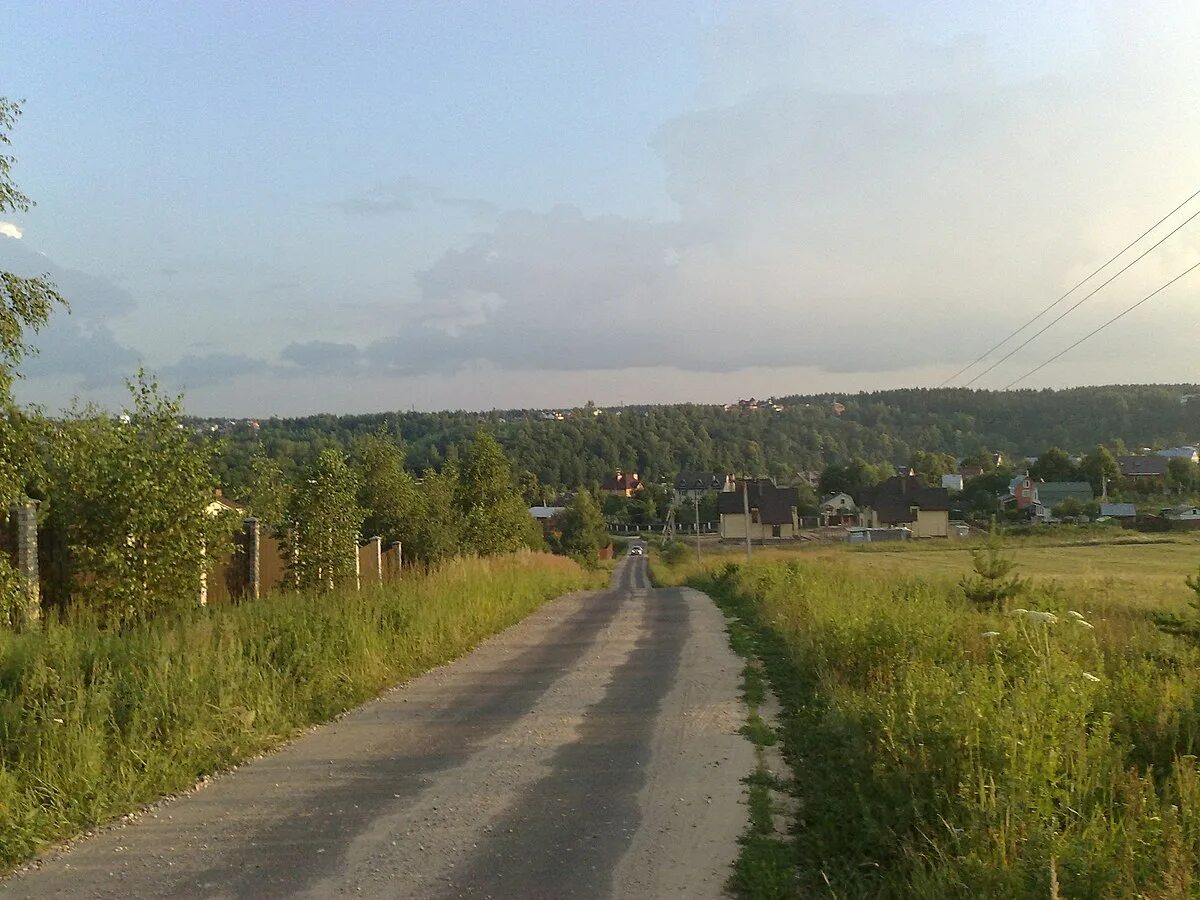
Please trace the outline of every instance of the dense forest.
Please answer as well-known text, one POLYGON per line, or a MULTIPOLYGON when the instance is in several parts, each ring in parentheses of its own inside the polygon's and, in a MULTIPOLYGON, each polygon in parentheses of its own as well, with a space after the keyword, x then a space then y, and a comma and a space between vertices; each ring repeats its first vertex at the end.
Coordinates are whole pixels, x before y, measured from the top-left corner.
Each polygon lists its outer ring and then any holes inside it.
POLYGON ((1115 385, 1054 390, 986 391, 963 389, 904 389, 847 395, 798 395, 730 405, 663 405, 599 409, 591 406, 560 413, 531 410, 468 412, 406 412, 264 420, 253 425, 244 421, 194 420, 196 428, 224 438, 219 473, 228 487, 236 489, 247 480, 251 457, 259 449, 286 469, 300 467, 325 448, 349 449, 357 436, 382 432, 403 443, 411 470, 439 469, 483 423, 491 428, 513 462, 514 471, 551 488, 595 483, 619 468, 640 473, 649 480, 669 479, 684 470, 738 471, 769 475, 786 482, 805 472, 858 458, 874 463, 907 463, 917 451, 965 455, 982 450, 997 450, 1011 456, 1035 455, 1054 445, 1081 454, 1102 443, 1118 449, 1171 446, 1200 440, 1200 385, 1115 385))

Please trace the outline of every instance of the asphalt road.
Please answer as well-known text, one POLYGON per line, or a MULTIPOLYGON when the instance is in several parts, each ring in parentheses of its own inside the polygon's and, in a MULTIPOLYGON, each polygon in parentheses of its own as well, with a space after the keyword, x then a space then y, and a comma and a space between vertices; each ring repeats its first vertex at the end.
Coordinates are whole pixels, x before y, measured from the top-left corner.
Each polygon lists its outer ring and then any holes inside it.
POLYGON ((736 732, 745 715, 738 696, 740 661, 728 650, 722 615, 705 596, 688 590, 650 590, 643 559, 631 558, 619 565, 609 590, 562 597, 453 664, 436 670, 186 796, 163 803, 132 823, 103 831, 0 883, 1 897, 408 897, 417 898, 720 897, 747 818, 741 781, 755 766, 751 745, 736 732))

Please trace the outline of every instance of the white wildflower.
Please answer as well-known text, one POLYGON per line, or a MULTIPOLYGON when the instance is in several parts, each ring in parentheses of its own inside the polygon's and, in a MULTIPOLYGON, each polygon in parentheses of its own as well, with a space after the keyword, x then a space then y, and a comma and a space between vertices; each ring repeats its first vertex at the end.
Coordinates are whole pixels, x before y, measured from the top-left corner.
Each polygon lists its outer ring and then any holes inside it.
POLYGON ((1092 682, 1098 683, 1102 680, 1095 675, 1087 672, 1083 672, 1082 677, 1092 682))
POLYGON ((991 638, 999 636, 999 632, 993 631, 989 631, 982 633, 982 637, 987 638, 991 638))
POLYGON ((1046 624, 1052 624, 1058 622, 1058 617, 1052 613, 1041 611, 1027 611, 1025 614, 1028 619, 1046 624))

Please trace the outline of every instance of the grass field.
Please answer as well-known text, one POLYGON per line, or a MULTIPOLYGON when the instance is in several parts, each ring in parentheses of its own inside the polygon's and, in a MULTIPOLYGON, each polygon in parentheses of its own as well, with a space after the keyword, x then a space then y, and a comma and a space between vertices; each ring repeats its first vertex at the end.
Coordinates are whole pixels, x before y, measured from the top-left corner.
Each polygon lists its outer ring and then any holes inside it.
POLYGON ((1188 614, 1185 577, 1200 565, 1200 544, 1191 537, 1133 544, 1062 542, 1050 535, 1017 540, 1008 547, 1029 583, 1012 605, 1029 613, 1005 614, 971 605, 957 584, 972 562, 968 550, 950 543, 764 550, 747 566, 735 551, 712 553, 703 568, 677 551, 654 560, 657 580, 688 580, 709 592, 738 621, 733 630, 744 645, 746 632, 785 708, 781 742, 795 774, 799 810, 789 842, 748 835, 736 885, 743 896, 1183 898, 1200 894, 1200 650, 1193 640, 1159 630, 1156 613, 1188 614))
POLYGON ((190 787, 199 778, 271 748, 306 727, 328 719, 375 696, 385 688, 466 653, 488 636, 518 621, 551 597, 605 580, 603 572, 587 573, 567 558, 525 552, 514 556, 453 561, 428 574, 409 576, 380 589, 321 596, 283 594, 252 603, 191 610, 118 633, 83 623, 47 625, 46 629, 17 635, 0 631, 0 869, 18 863, 46 844, 127 812, 161 796, 190 787))

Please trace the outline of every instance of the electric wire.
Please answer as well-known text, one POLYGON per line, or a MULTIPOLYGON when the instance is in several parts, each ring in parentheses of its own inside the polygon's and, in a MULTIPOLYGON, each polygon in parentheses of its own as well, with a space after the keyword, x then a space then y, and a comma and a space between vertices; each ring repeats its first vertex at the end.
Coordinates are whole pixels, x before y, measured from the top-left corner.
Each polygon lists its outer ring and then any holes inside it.
POLYGON ((1029 371, 1005 385, 1003 390, 1007 390, 1054 362, 1063 356, 1140 306, 1196 269, 1200 267, 1200 260, 1140 300, 1131 305, 1064 349, 1029 371))
POLYGON ((1072 295, 1081 287, 1114 262, 1121 256, 1151 233, 1200 194, 1200 188, 1188 197, 1100 266, 1039 312, 982 354, 942 382, 937 386, 944 387, 968 371, 1072 295))
POLYGON ((1110 284, 1160 246, 1167 240, 1200 215, 1200 209, 1189 216, 1154 244, 1093 290, 1078 300, 1062 313, 1038 331, 975 376, 964 385, 968 387, 992 371, 1035 340, 1097 293, 1110 284))

